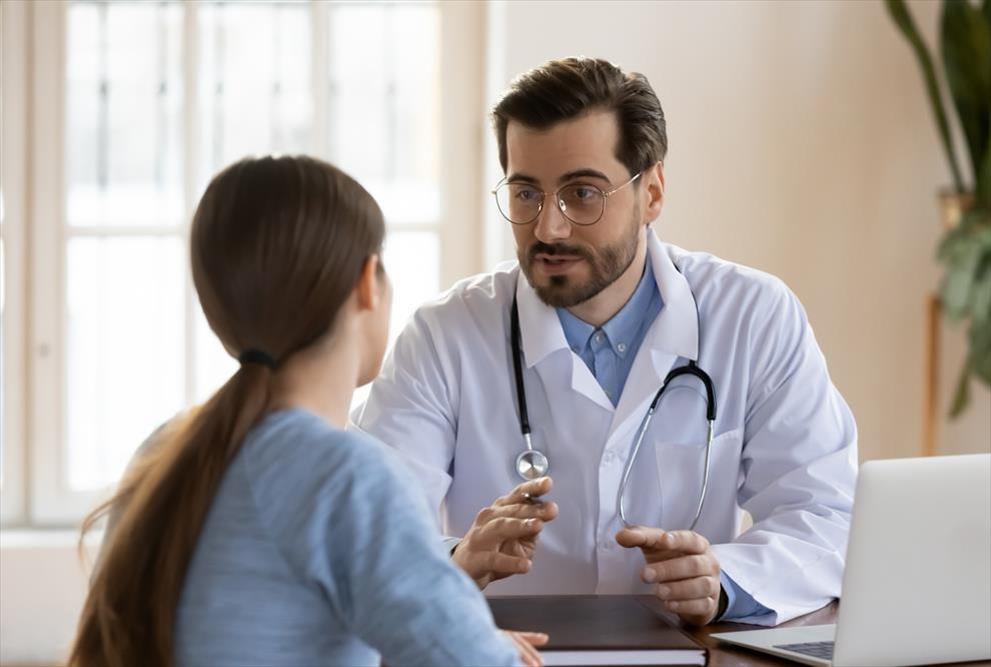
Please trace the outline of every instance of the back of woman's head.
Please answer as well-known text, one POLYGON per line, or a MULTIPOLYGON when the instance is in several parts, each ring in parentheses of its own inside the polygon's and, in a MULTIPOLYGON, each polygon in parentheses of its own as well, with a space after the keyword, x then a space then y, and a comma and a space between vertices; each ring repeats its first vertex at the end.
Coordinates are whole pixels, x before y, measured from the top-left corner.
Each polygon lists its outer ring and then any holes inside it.
POLYGON ((260 350, 278 361, 325 333, 353 289, 369 256, 380 252, 384 233, 382 214, 372 198, 355 180, 328 164, 306 157, 267 158, 240 161, 221 172, 206 189, 194 218, 191 245, 193 279, 208 322, 229 351, 236 356, 247 349, 260 350))
POLYGON ((130 469, 113 499, 86 518, 84 532, 112 508, 117 519, 113 532, 109 530, 84 608, 70 659, 72 665, 173 665, 177 606, 188 565, 219 482, 247 434, 268 410, 272 369, 332 331, 371 256, 380 254, 385 228, 380 209, 370 195, 352 178, 330 165, 308 157, 267 157, 236 162, 216 176, 205 191, 194 217, 191 236, 191 261, 194 283, 207 320, 230 354, 247 361, 207 403, 170 423, 130 469))

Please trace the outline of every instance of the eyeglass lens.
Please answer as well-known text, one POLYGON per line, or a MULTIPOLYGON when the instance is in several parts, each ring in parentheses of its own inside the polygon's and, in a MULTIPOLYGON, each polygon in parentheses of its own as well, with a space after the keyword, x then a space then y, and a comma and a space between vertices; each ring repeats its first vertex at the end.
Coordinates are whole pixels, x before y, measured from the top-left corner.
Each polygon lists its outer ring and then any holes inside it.
MULTIPOLYGON (((585 184, 570 184, 560 189, 557 194, 558 204, 561 211, 570 221, 580 225, 588 225, 597 222, 603 214, 605 197, 602 191, 595 187, 585 184)), ((503 216, 515 224, 526 224, 535 220, 541 211, 545 196, 541 191, 530 185, 521 183, 504 183, 496 191, 497 204, 503 216)))

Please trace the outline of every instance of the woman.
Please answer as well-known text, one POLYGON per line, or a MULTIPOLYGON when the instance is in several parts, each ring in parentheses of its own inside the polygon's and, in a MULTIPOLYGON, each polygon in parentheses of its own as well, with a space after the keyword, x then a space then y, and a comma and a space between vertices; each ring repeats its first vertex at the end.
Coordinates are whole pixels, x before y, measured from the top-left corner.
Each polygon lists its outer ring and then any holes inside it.
POLYGON ((219 174, 208 187, 193 218, 191 256, 194 283, 209 324, 242 367, 207 403, 167 426, 133 464, 116 496, 87 519, 84 531, 112 507, 114 516, 84 609, 69 664, 82 666, 306 664, 390 664, 538 664, 539 656, 527 642, 541 643, 544 636, 500 635, 476 586, 451 564, 427 518, 427 505, 385 446, 344 429, 353 390, 377 375, 387 338, 391 291, 380 260, 385 225, 378 205, 357 182, 330 165, 302 156, 239 161, 219 174))

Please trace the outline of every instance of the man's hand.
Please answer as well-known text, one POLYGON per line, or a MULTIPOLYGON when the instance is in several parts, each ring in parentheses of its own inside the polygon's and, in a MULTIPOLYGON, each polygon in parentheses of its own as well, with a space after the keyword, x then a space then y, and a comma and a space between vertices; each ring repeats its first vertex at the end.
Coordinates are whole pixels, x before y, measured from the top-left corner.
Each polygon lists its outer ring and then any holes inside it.
POLYGON ((719 564, 706 538, 697 533, 686 530, 666 532, 661 529, 638 527, 621 529, 614 538, 620 545, 629 548, 640 548, 647 563, 641 573, 642 581, 656 584, 655 595, 665 602, 666 608, 675 613, 688 623, 701 626, 713 620, 718 613, 721 589, 719 564))
POLYGON ((453 553, 452 560, 474 580, 480 588, 484 588, 492 581, 529 571, 538 536, 545 522, 553 520, 559 514, 556 503, 533 500, 548 493, 552 487, 552 481, 548 476, 520 484, 507 495, 499 498, 478 513, 472 525, 453 553))

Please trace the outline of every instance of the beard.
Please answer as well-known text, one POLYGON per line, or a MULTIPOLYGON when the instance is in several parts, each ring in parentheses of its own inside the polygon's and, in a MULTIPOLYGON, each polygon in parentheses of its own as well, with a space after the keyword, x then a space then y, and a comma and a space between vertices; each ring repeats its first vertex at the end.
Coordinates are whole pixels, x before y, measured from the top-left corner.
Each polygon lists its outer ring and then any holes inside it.
POLYGON ((549 244, 538 241, 530 245, 525 251, 519 249, 517 253, 521 269, 540 299, 549 306, 557 308, 571 308, 596 296, 620 277, 631 265, 636 255, 640 228, 638 215, 630 224, 629 231, 616 244, 596 250, 580 246, 561 243, 549 244), (539 285, 534 282, 533 263, 538 253, 550 255, 561 254, 581 257, 589 267, 589 279, 579 282, 567 275, 551 275, 547 284, 539 285))

